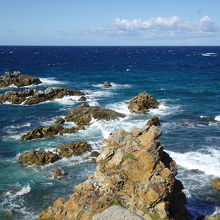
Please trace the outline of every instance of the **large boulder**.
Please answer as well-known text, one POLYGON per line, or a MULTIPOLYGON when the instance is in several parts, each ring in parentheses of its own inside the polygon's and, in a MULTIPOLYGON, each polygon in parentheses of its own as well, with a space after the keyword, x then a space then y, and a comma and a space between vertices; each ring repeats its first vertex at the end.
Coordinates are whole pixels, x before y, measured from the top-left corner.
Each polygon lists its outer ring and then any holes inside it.
MULTIPOLYGON (((74 156, 78 156, 83 154, 88 151, 92 150, 91 146, 88 142, 84 141, 80 142, 75 142, 70 144, 62 145, 59 146, 54 149, 53 152, 49 151, 39 151, 35 150, 27 152, 22 153, 19 157, 19 162, 23 165, 29 165, 40 166, 55 162, 63 158, 68 158, 74 156)), ((54 170, 58 172, 54 174, 58 174, 59 170, 54 170)))
POLYGON ((128 110, 129 108, 130 112, 132 112, 140 114, 145 114, 150 111, 149 110, 149 109, 154 108, 158 108, 159 104, 159 102, 151 95, 147 93, 143 92, 144 93, 140 93, 139 95, 132 98, 131 98, 128 106, 128 110))
POLYGON ((67 121, 71 121, 77 124, 78 125, 90 125, 92 119, 100 120, 104 120, 108 121, 113 119, 117 119, 121 117, 125 117, 125 115, 112 110, 97 106, 90 106, 87 104, 83 104, 79 105, 75 108, 70 110, 70 111, 65 118, 67 121))
POLYGON ((31 76, 25 75, 18 71, 14 71, 13 73, 7 72, 4 75, 0 76, 0 88, 8 87, 9 86, 13 85, 17 87, 27 86, 32 85, 37 85, 42 83, 39 79, 31 76))
POLYGON ((106 81, 103 83, 104 87, 111 87, 112 86, 111 83, 110 83, 106 81))
POLYGON ((0 95, 0 104, 7 102, 14 104, 32 105, 47 101, 52 101, 59 98, 63 98, 65 96, 81 96, 86 94, 78 90, 74 90, 65 88, 53 87, 49 87, 43 91, 34 89, 29 89, 22 91, 17 91, 19 92, 13 91, 8 91, 3 94, 0 95))
POLYGON ((220 190, 220 178, 215 178, 217 179, 212 180, 212 187, 217 190, 220 190))
POLYGON ((216 214, 212 216, 207 216, 202 219, 205 220, 220 220, 220 213, 216 214))
POLYGON ((58 155, 52 152, 37 151, 33 150, 35 151, 26 152, 22 153, 19 157, 19 162, 23 165, 29 165, 40 166, 45 165, 51 163, 53 163, 58 160, 62 158, 58 156, 58 155))
POLYGON ((53 219, 80 220, 87 220, 92 219, 94 215, 100 213, 114 205, 122 206, 138 215, 144 219, 150 220, 161 219, 168 219, 183 220, 187 219, 187 213, 185 208, 186 198, 182 191, 183 187, 180 181, 175 178, 177 171, 176 164, 163 149, 158 139, 161 134, 160 129, 154 125, 150 126, 148 125, 141 129, 133 129, 131 133, 124 130, 119 130, 113 133, 106 139, 101 153, 97 158, 97 163, 96 172, 83 183, 75 187, 74 192, 66 202, 61 198, 56 200, 54 204, 43 211, 39 215, 39 220, 53 219), (58 206, 56 201, 61 201, 58 206))

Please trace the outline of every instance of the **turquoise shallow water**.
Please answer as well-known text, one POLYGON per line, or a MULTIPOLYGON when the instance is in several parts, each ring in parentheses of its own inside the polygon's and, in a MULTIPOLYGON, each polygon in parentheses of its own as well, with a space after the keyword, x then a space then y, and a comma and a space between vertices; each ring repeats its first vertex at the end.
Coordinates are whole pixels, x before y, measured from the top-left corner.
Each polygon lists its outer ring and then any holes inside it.
MULTIPOLYGON (((77 102, 66 97, 62 99, 33 106, 9 105, 10 104, 0 105, 0 193, 0 213, 0 219, 6 219, 5 211, 13 209, 15 213, 10 219, 35 219, 38 212, 49 205, 59 196, 68 197, 75 185, 85 180, 95 169, 95 164, 84 161, 82 157, 66 159, 42 168, 25 167, 19 166, 17 158, 19 153, 29 150, 51 148, 61 144, 81 140, 89 140, 95 149, 99 149, 104 138, 111 132, 120 128, 129 129, 143 126, 151 115, 158 115, 162 122, 163 135, 160 139, 166 150, 177 161, 179 173, 177 177, 183 182, 188 199, 188 207, 195 220, 196 216, 210 214, 220 211, 220 193, 210 188, 210 180, 220 176, 220 51, 220 47, 0 47, 0 72, 19 70, 24 73, 40 77, 44 84, 33 88, 41 89, 51 86, 60 86, 69 88, 80 89, 89 93, 88 104, 93 105, 99 105, 127 114, 126 119, 107 122, 95 122, 85 130, 76 134, 53 137, 35 141, 20 141, 19 136, 35 127, 52 124, 56 117, 65 115, 71 108, 77 106, 77 102), (129 113, 126 106, 130 98, 142 91, 147 91, 156 97, 161 103, 160 108, 152 111, 147 115, 138 115, 129 113), (56 180, 48 178, 53 167, 60 167, 69 173, 66 177, 56 180), (111 81, 114 87, 104 88, 100 85, 105 81, 111 81), (200 169, 204 174, 191 173, 190 169, 200 169), (216 53, 211 56, 207 53, 216 53)), ((0 93, 10 90, 19 90, 15 88, 0 89, 0 93)))

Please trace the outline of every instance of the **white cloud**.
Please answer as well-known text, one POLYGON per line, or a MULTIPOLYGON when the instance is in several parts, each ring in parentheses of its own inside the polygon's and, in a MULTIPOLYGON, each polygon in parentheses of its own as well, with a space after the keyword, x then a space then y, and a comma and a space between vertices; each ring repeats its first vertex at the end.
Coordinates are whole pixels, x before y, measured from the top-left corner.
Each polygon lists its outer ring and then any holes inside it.
POLYGON ((105 27, 100 28, 96 31, 104 33, 108 35, 140 35, 146 38, 171 38, 169 37, 178 38, 182 38, 201 37, 215 35, 219 31, 219 27, 207 16, 203 17, 199 20, 192 22, 187 21, 177 16, 173 16, 169 17, 157 17, 146 20, 138 19, 128 20, 126 19, 116 18, 113 22, 111 26, 105 27))

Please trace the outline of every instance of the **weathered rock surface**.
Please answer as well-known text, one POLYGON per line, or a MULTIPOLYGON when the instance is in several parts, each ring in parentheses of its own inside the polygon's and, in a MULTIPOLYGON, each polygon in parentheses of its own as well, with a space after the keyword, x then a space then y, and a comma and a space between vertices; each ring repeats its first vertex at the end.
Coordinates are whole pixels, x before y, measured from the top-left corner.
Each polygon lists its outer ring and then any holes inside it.
POLYGON ((111 87, 112 86, 111 83, 110 83, 106 81, 103 83, 104 87, 111 87))
POLYGON ((75 123, 78 125, 90 125, 92 119, 101 120, 106 120, 108 121, 113 119, 117 119, 121 117, 125 117, 125 115, 112 110, 97 106, 90 106, 87 104, 83 104, 79 105, 75 108, 70 110, 70 111, 65 118, 65 120, 74 122, 75 123))
POLYGON ((217 190, 220 190, 220 178, 215 178, 217 179, 212 180, 212 187, 217 190))
POLYGON ((19 87, 33 85, 37 85, 43 83, 40 80, 40 79, 30 76, 22 74, 18 71, 14 71, 13 73, 7 72, 5 72, 5 74, 0 76, 0 88, 8 87, 9 86, 13 85, 19 87))
POLYGON ((212 216, 207 216, 202 219, 205 220, 220 220, 220 213, 216 214, 212 216))
POLYGON ((49 87, 43 91, 34 89, 29 89, 21 91, 8 91, 3 94, 0 95, 0 104, 2 104, 6 102, 9 102, 13 104, 18 104, 31 105, 36 104, 47 101, 52 101, 59 98, 63 98, 65 96, 79 96, 84 95, 86 94, 78 90, 74 90, 65 88, 53 87, 49 87))
POLYGON ((176 164, 163 149, 160 143, 157 139, 161 134, 159 128, 154 125, 150 126, 148 125, 141 129, 133 129, 131 133, 124 130, 119 130, 110 135, 106 140, 101 153, 97 158, 97 166, 95 174, 91 176, 83 183, 75 187, 74 192, 66 202, 62 197, 56 200, 54 204, 38 215, 40 220, 52 219, 79 220, 89 220, 95 215, 114 205, 119 205, 135 213, 143 218, 148 220, 165 219, 185 220, 187 215, 185 207, 186 202, 186 198, 182 191, 183 187, 180 181, 175 178, 177 171, 176 164))
POLYGON ((96 215, 91 219, 94 220, 144 220, 144 218, 132 212, 127 209, 123 208, 124 207, 114 205, 110 207, 101 213, 96 215))
POLYGON ((148 120, 147 125, 152 126, 152 125, 159 126, 161 125, 159 118, 156 116, 154 116, 148 120))
POLYGON ((55 162, 63 158, 67 158, 73 156, 78 156, 88 151, 92 150, 91 146, 88 142, 84 141, 80 142, 75 142, 70 144, 62 145, 59 146, 54 149, 54 152, 46 151, 35 151, 37 150, 22 153, 19 157, 19 162, 23 165, 29 165, 40 166, 55 162))
POLYGON ((130 112, 132 112, 140 114, 145 114, 150 111, 149 110, 149 109, 154 108, 158 108, 159 104, 159 102, 151 95, 147 93, 143 92, 144 93, 140 93, 139 95, 132 98, 131 98, 128 106, 128 110, 129 108, 130 112))
POLYGON ((58 155, 51 152, 37 151, 33 150, 33 151, 22 153, 19 157, 19 162, 24 165, 29 165, 40 166, 45 165, 51 163, 53 163, 58 160, 62 158, 58 156, 58 155))
POLYGON ((64 128, 61 124, 57 123, 57 124, 50 126, 42 127, 33 129, 33 130, 28 132, 25 134, 21 136, 21 140, 30 140, 42 138, 49 137, 51 137, 55 135, 61 135, 69 133, 75 133, 79 131, 79 130, 83 130, 84 128, 83 126, 79 126, 68 128, 64 128))

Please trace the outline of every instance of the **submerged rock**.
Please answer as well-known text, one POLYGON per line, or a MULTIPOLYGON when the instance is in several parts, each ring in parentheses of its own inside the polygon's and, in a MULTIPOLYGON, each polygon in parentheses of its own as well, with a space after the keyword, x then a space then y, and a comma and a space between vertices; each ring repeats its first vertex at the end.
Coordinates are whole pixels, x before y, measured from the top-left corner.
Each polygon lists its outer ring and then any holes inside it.
POLYGON ((78 100, 79 101, 86 101, 87 100, 85 96, 81 96, 78 100))
POLYGON ((215 178, 217 179, 212 180, 212 187, 217 190, 220 190, 220 178, 215 178))
POLYGON ((66 172, 59 168, 56 168, 52 170, 52 172, 54 176, 53 176, 55 179, 60 178, 67 175, 67 172, 66 172))
POLYGON ((106 120, 108 121, 113 119, 117 119, 121 117, 125 117, 125 115, 112 110, 97 106, 90 106, 87 104, 83 104, 79 105, 75 108, 70 110, 70 111, 65 118, 67 121, 71 121, 77 124, 78 125, 90 125, 92 119, 101 120, 106 120))
POLYGON ((59 146, 54 149, 54 152, 46 151, 37 151, 35 150, 27 152, 22 153, 19 157, 19 162, 23 165, 29 165, 40 166, 55 162, 63 158, 68 158, 72 156, 77 156, 81 155, 86 152, 92 150, 91 146, 88 142, 84 141, 80 142, 75 142, 70 144, 62 145, 59 146))
POLYGON ((17 87, 27 86, 32 85, 37 85, 42 83, 39 79, 31 76, 25 75, 18 71, 14 71, 13 73, 7 72, 5 72, 5 74, 0 76, 0 88, 8 87, 9 86, 13 85, 17 87))
POLYGON ((63 98, 65 96, 81 96, 86 94, 78 90, 74 90, 65 88, 53 87, 49 87, 43 91, 34 89, 29 89, 22 91, 8 91, 3 94, 0 95, 0 104, 7 102, 14 104, 18 104, 31 105, 36 104, 47 101, 51 101, 59 98, 63 98))
POLYGON ((111 87, 112 86, 111 83, 110 83, 106 81, 103 83, 104 87, 111 87))
POLYGON ((102 212, 112 206, 117 205, 121 206, 148 220, 163 219, 168 219, 183 220, 187 219, 187 213, 185 208, 186 198, 182 191, 183 187, 180 181, 175 178, 177 171, 176 164, 163 149, 158 139, 161 134, 159 128, 154 125, 150 126, 148 125, 133 134, 122 129, 115 132, 106 139, 101 153, 97 158, 97 163, 96 172, 83 183, 75 187, 74 192, 67 201, 60 203, 59 207, 56 205, 57 201, 51 206, 46 209, 39 214, 39 220, 54 219, 89 220, 95 215, 102 212))
POLYGON ((159 106, 159 102, 151 95, 147 93, 143 92, 144 93, 141 93, 137 96, 136 96, 131 99, 130 100, 128 107, 131 113, 132 112, 140 114, 145 114, 150 111, 148 110, 151 108, 158 108, 159 106))

